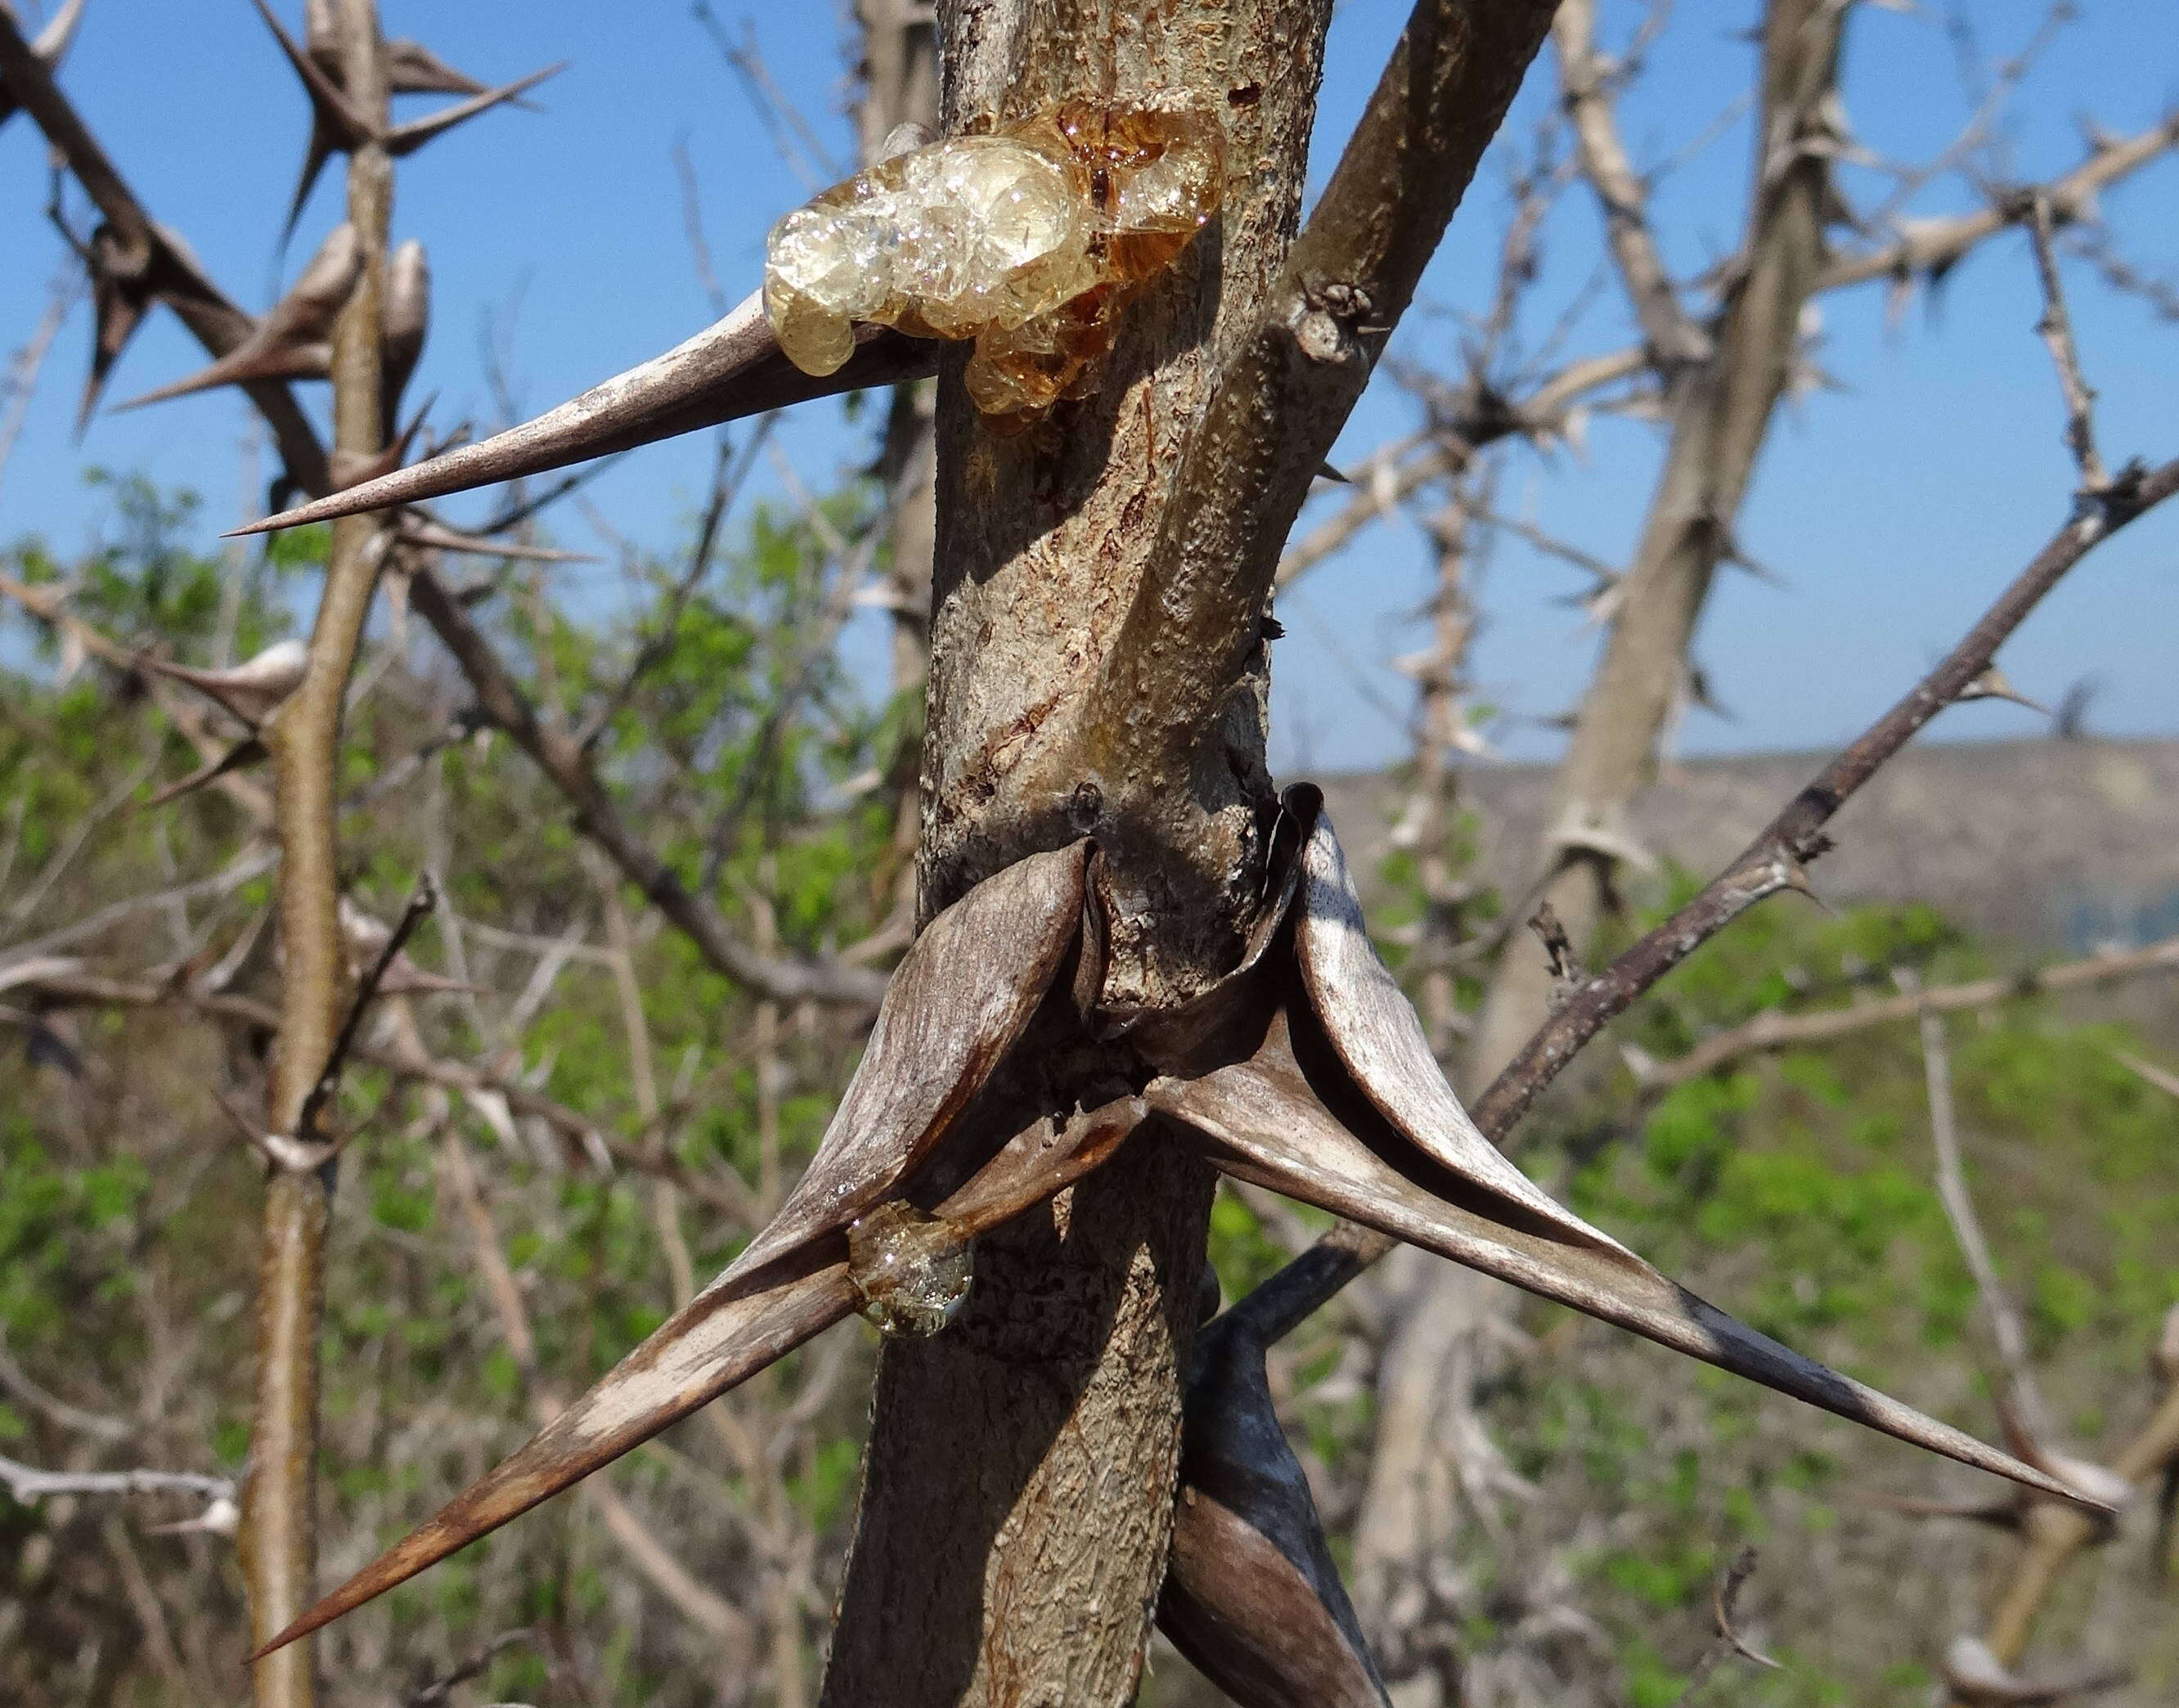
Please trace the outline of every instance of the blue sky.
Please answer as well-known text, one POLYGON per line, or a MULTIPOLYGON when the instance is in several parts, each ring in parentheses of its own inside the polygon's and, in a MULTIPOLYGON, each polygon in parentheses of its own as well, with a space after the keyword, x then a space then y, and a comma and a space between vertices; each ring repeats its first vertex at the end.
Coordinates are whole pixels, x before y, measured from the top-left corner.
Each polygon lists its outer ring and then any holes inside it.
MULTIPOLYGON (((1742 530, 1746 545, 1785 585, 1729 575, 1704 624, 1699 655, 1731 720, 1695 713, 1683 733, 1687 751, 1825 745, 1852 735, 1943 650, 2061 519, 2072 479, 2025 243, 1993 242, 1895 330, 1875 288, 1825 300, 1820 363, 1841 387, 1797 404, 1773 439, 1742 530)), ((413 398, 438 393, 437 421, 494 417, 480 349, 495 328, 520 404, 533 412, 683 338, 709 316, 687 246, 672 148, 684 141, 697 167, 710 241, 730 292, 755 283, 770 222, 806 195, 683 0, 606 7, 580 0, 383 0, 387 26, 495 80, 563 58, 571 67, 539 93, 545 113, 496 113, 432 146, 403 167, 395 234, 425 239, 436 276, 435 325, 413 398)), ((230 294, 255 307, 275 294, 275 242, 305 133, 305 103, 245 0, 94 0, 65 82, 153 213, 184 233, 230 294)), ((1277 667, 1275 762, 1284 772, 1380 764, 1403 750, 1406 685, 1387 663, 1414 648, 1427 570, 1411 527, 1377 527, 1289 597, 1277 667)), ((198 489, 215 520, 238 508, 246 410, 228 393, 97 420, 80 447, 70 429, 89 328, 80 310, 63 336, 0 489, 0 540, 39 531, 65 550, 97 537, 106 512, 80 476, 90 462, 198 489)), ((2005 658, 2022 689, 2048 699, 2094 675, 2094 726, 2110 733, 2179 732, 2179 516, 2157 515, 2104 550, 2050 601, 2005 658)), ((2037 66, 2002 131, 2013 173, 2045 176, 2079 157, 2078 116, 2130 133, 2179 102, 2179 46, 2167 0, 2094 0, 2037 66)), ((1561 597, 1583 585, 1577 574, 1509 541, 1491 558, 1475 670, 1484 696, 1512 713, 1495 733, 1511 755, 1546 756, 1559 739, 1543 723, 1578 693, 1596 643, 1561 597)), ((1848 41, 1847 108, 1859 136, 1884 154, 1919 158, 1945 146, 1968 106, 1937 17, 1862 8, 1848 41)), ((2072 266, 2068 277, 2108 457, 2178 453, 2179 330, 2072 266)), ((1612 562, 1631 549, 1658 451, 1650 428, 1600 419, 1582 455, 1512 458, 1499 504, 1612 562)), ((1623 120, 1643 165, 1670 160, 1704 132, 1747 77, 1753 5, 1682 5, 1623 120)), ((44 221, 44 153, 20 118, 0 132, 0 349, 13 349, 36 323, 62 253, 44 221)), ((1485 290, 1504 198, 1504 166, 1488 161, 1394 350, 1411 363, 1444 359, 1485 290)), ((749 25, 780 84, 844 162, 847 29, 833 9, 755 8, 749 25)), ((1674 261, 1692 272, 1731 248, 1747 178, 1747 126, 1735 124, 1672 173, 1657 202, 1674 261)), ((693 439, 639 452, 596 484, 593 498, 617 530, 662 548, 683 533, 708 466, 708 446, 693 439)), ((1406 11, 1392 0, 1347 0, 1336 20, 1315 176, 1320 181, 1406 11)), ((2147 272, 2179 272, 2179 168, 2165 162, 2108 199, 2127 258, 2147 272)), ((1594 207, 1577 192, 1552 217, 1534 321, 1540 328, 1580 299, 1597 266, 1594 207)), ((782 441, 813 487, 856 464, 864 448, 835 404, 800 411, 782 441)), ((196 366, 195 346, 162 314, 129 349, 110 393, 123 398, 196 366)), ((1356 414, 1342 459, 1413 426, 1412 406, 1381 382, 1356 414)), ((1572 321, 1572 354, 1624 343, 1629 322, 1606 281, 1572 321)), ((1991 0, 1972 8, 1992 53, 2008 54, 2034 34, 2043 5, 1991 0)), ((1949 713, 1947 737, 2032 733, 2033 715, 1995 704, 1949 713)), ((336 172, 308 209, 291 268, 338 215, 336 172)), ((563 597, 611 598, 618 572, 602 564, 562 572, 563 597)), ((1507 132, 1519 139, 1551 96, 1550 67, 1540 63, 1507 132)), ((1915 211, 1939 214, 1968 205, 1958 184, 1931 187, 1915 211)), ((882 656, 874 623, 852 642, 874 675, 882 656)), ((570 546, 598 544, 572 512, 555 524, 570 546)), ((1623 37, 1633 8, 1605 4, 1607 34, 1623 37)), ((742 25, 734 0, 715 0, 730 29, 742 25)))

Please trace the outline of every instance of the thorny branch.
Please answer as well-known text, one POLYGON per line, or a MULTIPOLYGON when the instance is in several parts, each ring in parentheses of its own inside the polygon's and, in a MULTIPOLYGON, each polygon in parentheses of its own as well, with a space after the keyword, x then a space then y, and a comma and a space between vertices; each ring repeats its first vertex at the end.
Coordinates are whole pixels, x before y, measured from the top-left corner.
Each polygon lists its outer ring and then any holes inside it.
MULTIPOLYGON (((1787 889, 1806 890, 1805 865, 1830 846, 1822 827, 1925 724, 1974 686, 2005 641, 2063 576, 2100 542, 2179 492, 2179 459, 2148 472, 2132 472, 2057 533, 1951 652, 1902 700, 1812 780, 1731 865, 1687 904, 1568 996, 1470 1108, 1478 1129, 1501 1145, 1540 1096, 1595 1035, 1661 978, 1750 907, 1787 889)), ((1393 1240, 1343 1223, 1325 1235, 1237 1306, 1290 1331, 1392 1248, 1393 1240)))
MULTIPOLYGON (((6 11, 0 8, 0 80, 33 120, 102 214, 114 237, 110 247, 93 240, 94 252, 116 255, 116 268, 147 303, 153 296, 166 301, 213 357, 226 356, 248 338, 255 323, 218 290, 186 249, 168 240, 162 228, 151 218, 6 11)), ((254 381, 244 388, 271 429, 291 481, 307 492, 324 492, 329 482, 324 449, 287 385, 275 381, 254 381)), ((94 405, 103 365, 96 367, 85 411, 94 405)))
MULTIPOLYGON (((388 542, 383 519, 355 518, 334 525, 302 680, 259 731, 273 767, 275 828, 282 848, 277 905, 284 958, 277 1048, 266 1092, 266 1128, 309 1151, 317 1145, 326 1075, 338 1069, 349 970, 340 907, 337 761, 345 700, 388 542)), ((257 1315, 257 1378, 243 1554, 252 1632, 259 1641, 288 1622, 315 1591, 320 1338, 331 1181, 320 1167, 279 1166, 266 1184, 257 1315)), ((331 362, 335 451, 368 461, 382 450, 386 261, 393 192, 386 51, 376 0, 347 0, 338 14, 337 48, 346 97, 377 134, 354 141, 348 170, 347 217, 360 252, 359 275, 334 326, 331 362)), ((261 1661, 251 1672, 259 1708, 310 1708, 316 1696, 310 1648, 261 1661)))
POLYGON ((1539 1031, 1479 1101, 1474 1112, 1479 1125, 1493 1134, 1509 1131, 1573 1054, 1658 978, 1748 907, 1772 894, 1805 884, 1803 864, 1822 852, 1824 826, 1915 733, 1975 684, 2001 645, 2057 582, 2102 541, 2179 491, 2179 459, 2125 482, 2058 532, 1942 662, 1804 788, 1719 879, 1589 983, 1539 1031))
POLYGON ((2094 393, 2084 379, 2053 244, 2051 206, 2047 198, 2037 194, 2032 200, 2028 229, 2045 308, 2036 328, 2050 352, 2063 396, 2066 415, 2065 438, 2078 469, 2083 492, 2099 493, 2108 485, 2108 477, 2094 442, 2094 393))
MULTIPOLYGON (((1537 384, 1516 403, 1489 393, 1474 396, 1465 412, 1443 421, 1434 434, 1372 456, 1374 479, 1358 475, 1354 492, 1336 511, 1287 546, 1275 579, 1280 591, 1335 554, 1364 529, 1431 482, 1458 470, 1479 449, 1511 436, 1546 439, 1562 431, 1567 411, 1598 393, 1651 372, 1652 357, 1642 345, 1631 347, 1576 360, 1537 384)), ((2080 224, 2099 195, 2179 146, 2179 111, 2135 136, 2094 143, 2088 158, 2067 173, 2014 195, 1996 195, 1974 213, 1900 222, 1893 241, 1830 257, 1814 282, 1814 294, 1822 295, 1883 278, 1906 290, 1918 279, 1941 279, 1986 240, 2026 222, 2039 199, 2057 229, 2080 224)))
MULTIPOLYGON (((536 724, 532 712, 507 727, 568 798, 582 826, 719 969, 763 992, 788 1001, 809 995, 854 1007, 871 1005, 882 987, 882 978, 851 965, 780 961, 755 956, 741 943, 709 901, 691 896, 655 852, 639 843, 584 764, 563 764, 560 739, 551 742, 555 764, 522 740, 523 726, 536 724)), ((18 71, 9 41, 22 41, 11 19, 0 12, 0 80, 25 96, 23 103, 116 228, 165 241, 89 131, 40 66, 18 71)), ((331 485, 324 449, 284 382, 254 381, 244 388, 273 432, 293 486, 314 494, 331 485)), ((253 323, 211 283, 184 251, 178 251, 190 294, 170 299, 185 325, 214 357, 228 354, 250 335, 253 323)), ((502 533, 578 486, 597 470, 593 467, 491 519, 479 533, 502 533)), ((466 671, 469 664, 451 636, 457 634, 489 651, 460 601, 446 593, 434 606, 458 619, 441 633, 466 671)), ((487 679, 521 698, 502 668, 487 672, 487 679)), ((501 699, 473 679, 482 701, 501 699)))

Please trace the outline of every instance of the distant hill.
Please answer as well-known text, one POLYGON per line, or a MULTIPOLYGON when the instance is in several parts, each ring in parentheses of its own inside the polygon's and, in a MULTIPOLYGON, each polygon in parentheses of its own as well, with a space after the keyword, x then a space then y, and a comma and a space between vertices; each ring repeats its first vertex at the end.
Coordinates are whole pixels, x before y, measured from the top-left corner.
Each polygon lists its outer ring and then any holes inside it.
MULTIPOLYGON (((1920 900, 1932 903, 1963 924, 2024 943, 2080 953, 2105 944, 2134 944, 2179 932, 2179 740, 2050 741, 1912 745, 1843 809, 1830 827, 1839 846, 1814 869, 1818 890, 1835 903, 1920 900)), ((1830 756, 1819 753, 1697 759, 1680 762, 1644 796, 1633 821, 1642 842, 1656 854, 1706 875, 1721 867, 1830 756)), ((1479 820, 1479 851, 1485 876, 1507 894, 1529 880, 1548 802, 1551 772, 1545 766, 1475 765, 1463 772, 1463 797, 1479 820)), ((1391 819, 1402 803, 1397 779, 1378 774, 1325 779, 1328 805, 1357 866, 1369 871, 1387 851, 1391 819)))

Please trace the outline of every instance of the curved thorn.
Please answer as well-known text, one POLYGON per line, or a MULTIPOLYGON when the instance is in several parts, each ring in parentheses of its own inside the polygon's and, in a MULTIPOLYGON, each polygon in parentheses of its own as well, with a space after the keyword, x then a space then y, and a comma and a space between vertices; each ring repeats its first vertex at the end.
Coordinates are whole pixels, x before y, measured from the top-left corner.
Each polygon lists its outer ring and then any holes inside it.
POLYGON ((1243 1708, 1304 1702, 1326 1708, 1385 1708, 1386 1695, 1327 1544, 1306 1475, 1277 1420, 1265 1370, 1263 1342, 1248 1321, 1230 1312, 1199 1332, 1187 1393, 1179 1481, 1168 1568, 1159 1596, 1157 1623, 1185 1656, 1243 1708))
POLYGON ((1314 1014, 1353 1081, 1386 1119, 1434 1161, 1471 1185, 1501 1199, 1517 1213, 1549 1225, 1556 1236, 1619 1253, 1625 1249, 1567 1211, 1528 1178, 1477 1128, 1444 1079, 1414 1009, 1375 951, 1360 901, 1329 815, 1319 810, 1301 855, 1303 892, 1295 935, 1296 957, 1314 1014))
POLYGON ((2066 1483, 1785 1348, 1677 1285, 1621 1246, 1573 1241, 1547 1227, 1515 1225, 1441 1196, 1387 1160, 1404 1149, 1400 1134, 1386 1129, 1368 1143, 1332 1115, 1297 1057, 1282 1013, 1255 1058, 1190 1079, 1158 1079, 1144 1091, 1146 1101, 1203 1134, 1210 1159, 1227 1173, 1364 1224, 1869 1427, 2093 1511, 2106 1510, 2066 1483))
POLYGON ((804 374, 786 360, 765 317, 760 293, 680 346, 596 387, 527 423, 431 460, 234 530, 239 534, 264 532, 440 497, 559 468, 803 401, 929 375, 936 369, 936 345, 874 327, 859 328, 858 352, 838 373, 821 379, 804 374))
POLYGON ((727 1277, 749 1276, 832 1233, 895 1192, 983 1086, 1026 1029, 1081 929, 1088 842, 1020 860, 982 881, 934 918, 909 947, 887 985, 862 1057, 810 1166, 778 1211, 727 1270, 727 1277))

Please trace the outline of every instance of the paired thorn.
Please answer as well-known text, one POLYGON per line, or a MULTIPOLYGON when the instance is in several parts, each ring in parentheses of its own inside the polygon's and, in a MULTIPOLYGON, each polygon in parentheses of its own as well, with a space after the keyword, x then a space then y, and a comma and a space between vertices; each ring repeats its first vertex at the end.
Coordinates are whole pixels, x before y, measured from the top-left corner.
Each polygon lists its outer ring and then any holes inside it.
POLYGON ((458 125, 493 107, 518 101, 532 88, 565 68, 563 61, 502 85, 489 87, 445 64, 413 40, 387 43, 388 89, 397 94, 436 92, 464 94, 468 98, 422 119, 385 128, 359 107, 348 94, 346 66, 330 8, 317 0, 306 6, 305 45, 298 44, 265 0, 252 1, 305 89, 311 107, 311 128, 304 164, 283 228, 283 241, 292 233, 316 180, 331 156, 375 142, 396 158, 403 157, 458 125))
MULTIPOLYGON (((857 1309, 853 1229, 888 1205, 949 1254, 1103 1166, 1152 1111, 1167 1118, 1166 1130, 1229 1174, 1326 1209, 1878 1430, 2095 1511, 2094 1492, 1992 1448, 1788 1350, 1696 1298, 1545 1193, 1490 1144, 1444 1082, 1419 1019, 1371 945, 1352 876, 1315 790, 1289 790, 1265 904, 1234 971, 1178 1010, 1118 1013, 1100 1008, 1106 949, 1086 841, 1024 859, 985 881, 936 917, 911 946, 886 990, 866 1049, 810 1167, 776 1217, 720 1277, 524 1447, 272 1639, 253 1661, 410 1577, 617 1458, 857 1309), (1084 1112, 1061 1090, 1023 1126, 1018 1055, 1061 1060, 1067 1041, 1116 1046, 1146 1085, 1084 1112)), ((1191 1555, 1174 1593, 1194 1595, 1195 1631, 1236 1676, 1276 1682, 1282 1629, 1341 1628, 1336 1587, 1300 1504, 1213 1486, 1226 1469, 1281 1464, 1267 1404, 1251 1400, 1249 1348, 1212 1327, 1205 1346, 1238 1359, 1205 1387, 1194 1453, 1203 1480, 1177 1532, 1191 1555), (1218 1608, 1253 1607, 1247 1639, 1214 1628, 1218 1608)), ((1292 1699, 1376 1708, 1383 1700, 1365 1656, 1343 1637, 1325 1650, 1338 1671, 1292 1699)))

